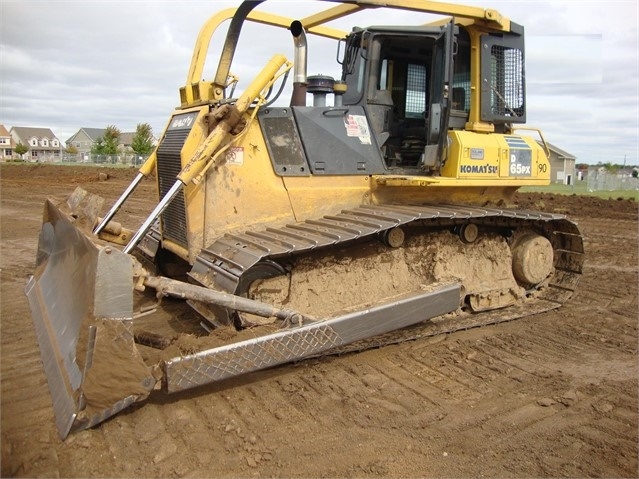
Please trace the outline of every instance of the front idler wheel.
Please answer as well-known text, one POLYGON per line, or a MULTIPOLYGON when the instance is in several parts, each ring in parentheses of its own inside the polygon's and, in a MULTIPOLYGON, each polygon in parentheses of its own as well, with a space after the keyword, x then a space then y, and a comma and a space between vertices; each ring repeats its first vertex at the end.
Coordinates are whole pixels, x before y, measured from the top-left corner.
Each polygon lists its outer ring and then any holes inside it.
POLYGON ((549 240, 545 237, 535 233, 527 233, 515 240, 512 249, 513 264, 512 264, 514 277, 522 284, 534 286, 540 284, 552 273, 554 265, 554 259, 553 248, 549 240))

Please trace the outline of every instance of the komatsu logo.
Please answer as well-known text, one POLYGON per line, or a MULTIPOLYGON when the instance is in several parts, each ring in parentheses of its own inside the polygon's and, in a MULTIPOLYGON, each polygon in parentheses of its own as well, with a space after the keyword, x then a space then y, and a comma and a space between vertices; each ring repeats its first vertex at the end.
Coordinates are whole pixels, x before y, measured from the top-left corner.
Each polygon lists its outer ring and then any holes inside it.
POLYGON ((190 129, 193 125, 198 114, 196 111, 192 113, 178 115, 174 116, 172 120, 168 129, 172 130, 183 129, 190 129))
POLYGON ((193 119, 192 117, 186 117, 184 118, 180 118, 174 119, 173 124, 172 122, 171 128, 180 128, 187 127, 191 126, 193 119))
POLYGON ((460 165, 460 172, 463 173, 470 174, 468 173, 475 174, 496 174, 498 171, 498 167, 490 165, 460 165))

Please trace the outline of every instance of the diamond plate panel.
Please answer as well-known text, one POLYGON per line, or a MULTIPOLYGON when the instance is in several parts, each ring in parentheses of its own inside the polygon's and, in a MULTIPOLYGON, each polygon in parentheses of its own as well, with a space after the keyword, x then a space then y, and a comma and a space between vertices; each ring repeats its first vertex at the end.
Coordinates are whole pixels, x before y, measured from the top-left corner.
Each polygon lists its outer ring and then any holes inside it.
POLYGON ((190 355, 169 360, 165 364, 165 376, 167 392, 175 392, 261 369, 292 361, 311 354, 342 345, 343 341, 331 327, 324 325, 312 325, 298 331, 275 334, 190 355))

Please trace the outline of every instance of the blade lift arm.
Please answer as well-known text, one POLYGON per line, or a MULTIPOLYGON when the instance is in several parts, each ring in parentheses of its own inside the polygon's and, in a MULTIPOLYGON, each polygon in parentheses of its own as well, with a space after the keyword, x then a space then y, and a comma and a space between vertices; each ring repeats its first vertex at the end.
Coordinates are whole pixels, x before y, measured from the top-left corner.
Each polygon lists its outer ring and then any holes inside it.
POLYGON ((223 105, 219 108, 220 112, 220 120, 206 139, 193 155, 191 159, 182 169, 178 175, 176 181, 128 243, 122 252, 130 253, 146 234, 156 220, 168 206, 181 190, 183 186, 191 182, 198 183, 198 177, 220 156, 215 154, 234 127, 240 123, 242 116, 250 107, 254 100, 261 97, 261 92, 268 88, 284 72, 277 74, 284 65, 286 71, 293 66, 283 55, 278 54, 271 59, 252 83, 243 93, 234 105, 223 105))

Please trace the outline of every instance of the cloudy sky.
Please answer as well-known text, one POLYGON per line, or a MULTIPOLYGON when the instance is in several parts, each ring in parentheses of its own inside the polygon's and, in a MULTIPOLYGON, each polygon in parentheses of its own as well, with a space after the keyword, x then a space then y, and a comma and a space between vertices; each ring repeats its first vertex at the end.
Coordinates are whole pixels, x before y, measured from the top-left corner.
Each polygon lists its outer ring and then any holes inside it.
MULTIPOLYGON (((137 123, 149 123, 159 137, 173 109, 180 104, 178 90, 185 82, 197 33, 206 19, 220 9, 238 5, 240 1, 151 1, 116 1, 0 0, 0 122, 8 129, 14 126, 49 127, 63 143, 82 127, 102 128, 114 124, 122 131, 134 131, 137 123)), ((611 0, 501 1, 463 2, 496 10, 526 27, 528 125, 540 127, 549 142, 575 155, 581 163, 607 162, 639 165, 639 74, 638 9, 636 0, 611 0)), ((247 28, 231 71, 241 78, 238 88, 245 87, 273 53, 280 52, 292 59, 292 42, 287 31, 266 39, 265 27, 254 25, 247 28)), ((328 41, 309 37, 309 74, 339 75, 334 48, 328 41)), ((356 25, 425 23, 435 18, 407 13, 383 13, 375 9, 357 16, 356 25)), ((269 0, 259 8, 299 19, 327 4, 305 0, 269 0)), ((212 78, 223 37, 214 35, 203 77, 212 78)), ((337 29, 351 30, 352 17, 330 24, 337 29)))

